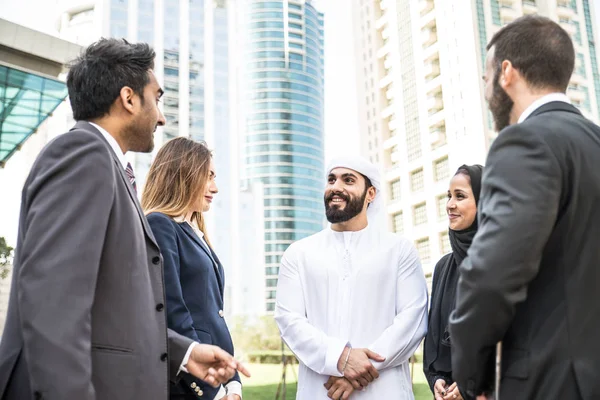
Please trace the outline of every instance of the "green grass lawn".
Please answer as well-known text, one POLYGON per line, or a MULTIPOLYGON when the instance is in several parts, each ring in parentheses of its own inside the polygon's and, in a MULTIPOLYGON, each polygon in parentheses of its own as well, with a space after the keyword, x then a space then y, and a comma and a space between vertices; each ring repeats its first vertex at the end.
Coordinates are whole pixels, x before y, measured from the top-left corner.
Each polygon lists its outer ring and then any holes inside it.
MULTIPOLYGON (((248 366, 252 374, 252 378, 243 378, 244 390, 243 389, 244 400, 275 400, 279 382, 282 376, 282 369, 281 365, 271 364, 249 364, 248 366)), ((431 400, 432 396, 423 374, 421 364, 415 364, 414 367, 415 376, 414 381, 414 391, 416 400, 431 400)), ((286 375, 286 393, 285 400, 295 400, 297 373, 297 365, 288 367, 286 375)), ((279 399, 284 399, 280 391, 279 399)))

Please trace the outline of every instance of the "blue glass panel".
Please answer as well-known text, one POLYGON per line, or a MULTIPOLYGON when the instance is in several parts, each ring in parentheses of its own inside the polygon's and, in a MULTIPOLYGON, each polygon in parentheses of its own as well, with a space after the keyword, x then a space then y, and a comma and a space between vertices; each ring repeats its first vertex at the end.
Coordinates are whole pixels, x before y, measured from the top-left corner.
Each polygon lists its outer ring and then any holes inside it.
POLYGON ((0 166, 4 165, 8 159, 19 147, 60 104, 68 96, 66 85, 62 82, 4 66, 0 66, 0 166))

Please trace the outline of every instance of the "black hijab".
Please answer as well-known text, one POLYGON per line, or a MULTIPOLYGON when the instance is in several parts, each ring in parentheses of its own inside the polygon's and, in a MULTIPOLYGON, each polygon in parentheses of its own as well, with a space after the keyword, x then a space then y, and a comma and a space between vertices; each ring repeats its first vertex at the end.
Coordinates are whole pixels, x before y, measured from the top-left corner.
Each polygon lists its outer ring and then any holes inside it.
MULTIPOLYGON (((452 364, 451 366, 450 337, 448 331, 449 317, 455 306, 456 289, 458 281, 458 267, 464 259, 477 231, 478 226, 477 216, 470 227, 460 231, 449 229, 449 238, 452 250, 450 255, 439 261, 444 263, 435 267, 437 276, 434 280, 434 286, 432 290, 431 306, 429 320, 429 325, 425 343, 425 368, 430 371, 446 372, 451 379, 452 364)), ((478 204, 479 200, 483 167, 479 165, 461 165, 455 175, 463 174, 469 177, 476 204, 478 204)))

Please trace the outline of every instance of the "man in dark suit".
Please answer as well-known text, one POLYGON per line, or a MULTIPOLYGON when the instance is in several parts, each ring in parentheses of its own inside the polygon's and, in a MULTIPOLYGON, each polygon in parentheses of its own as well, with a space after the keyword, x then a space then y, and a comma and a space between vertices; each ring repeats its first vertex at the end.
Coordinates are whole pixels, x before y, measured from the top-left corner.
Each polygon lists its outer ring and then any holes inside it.
POLYGON ((145 44, 133 44, 113 39, 103 39, 89 47, 72 66, 67 81, 72 109, 77 123, 73 129, 48 144, 39 155, 23 188, 19 230, 8 316, 0 348, 0 398, 7 400, 44 399, 54 400, 87 399, 125 400, 136 399, 167 399, 169 378, 176 382, 179 371, 187 371, 216 386, 233 376, 236 368, 246 371, 228 353, 214 346, 196 343, 167 329, 164 304, 163 259, 136 197, 134 175, 124 155, 127 151, 150 152, 153 147, 153 131, 165 121, 157 105, 163 92, 153 73, 155 52, 145 44))
POLYGON ((499 135, 490 149, 484 174, 479 212, 479 230, 460 270, 456 307, 450 322, 452 349, 453 375, 465 396, 470 399, 492 389, 494 370, 494 352, 497 341, 502 341, 502 377, 499 399, 591 399, 600 396, 600 303, 596 297, 600 281, 600 128, 582 115, 565 94, 574 68, 574 47, 569 35, 555 22, 539 16, 525 16, 502 28, 489 42, 485 75, 485 92, 499 135))

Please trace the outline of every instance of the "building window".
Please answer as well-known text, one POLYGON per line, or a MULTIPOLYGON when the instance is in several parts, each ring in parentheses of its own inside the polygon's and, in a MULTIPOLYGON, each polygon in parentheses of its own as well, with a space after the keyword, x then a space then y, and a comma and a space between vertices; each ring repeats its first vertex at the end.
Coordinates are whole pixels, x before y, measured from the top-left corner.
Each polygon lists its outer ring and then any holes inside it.
POLYGON ((430 261, 430 253, 429 238, 424 238, 416 241, 416 248, 419 254, 420 259, 422 264, 428 264, 430 261))
POLYGON ((438 219, 441 221, 445 219, 447 217, 447 213, 446 208, 448 200, 448 196, 446 194, 437 196, 436 200, 437 208, 438 219))
POLYGON ((445 180, 449 178, 449 162, 448 157, 444 157, 444 158, 438 160, 434 162, 434 178, 437 182, 445 180))
POLYGON ((267 279, 266 282, 266 287, 276 287, 277 285, 277 279, 267 279))
POLYGON ((273 299, 273 301, 276 297, 276 291, 274 290, 270 290, 266 292, 266 299, 273 299))
POLYGON ((273 312, 275 309, 275 303, 274 303, 271 302, 266 304, 266 308, 267 312, 273 312))
POLYGON ((403 218, 403 214, 404 213, 400 212, 393 215, 393 231, 396 233, 403 234, 404 230, 403 218))
POLYGON ((449 235, 448 230, 444 232, 440 233, 440 245, 441 253, 444 254, 450 253, 452 251, 451 246, 449 240, 449 235))
POLYGON ((422 203, 413 207, 413 223, 415 226, 427 223, 427 212, 426 203, 422 203))
POLYGON ((392 201, 396 201, 400 200, 401 196, 401 186, 400 179, 396 179, 390 183, 390 187, 391 199, 392 201))
POLYGON ((414 192, 422 191, 424 188, 424 173, 422 168, 419 169, 414 171, 413 171, 410 178, 411 180, 411 190, 414 192))

